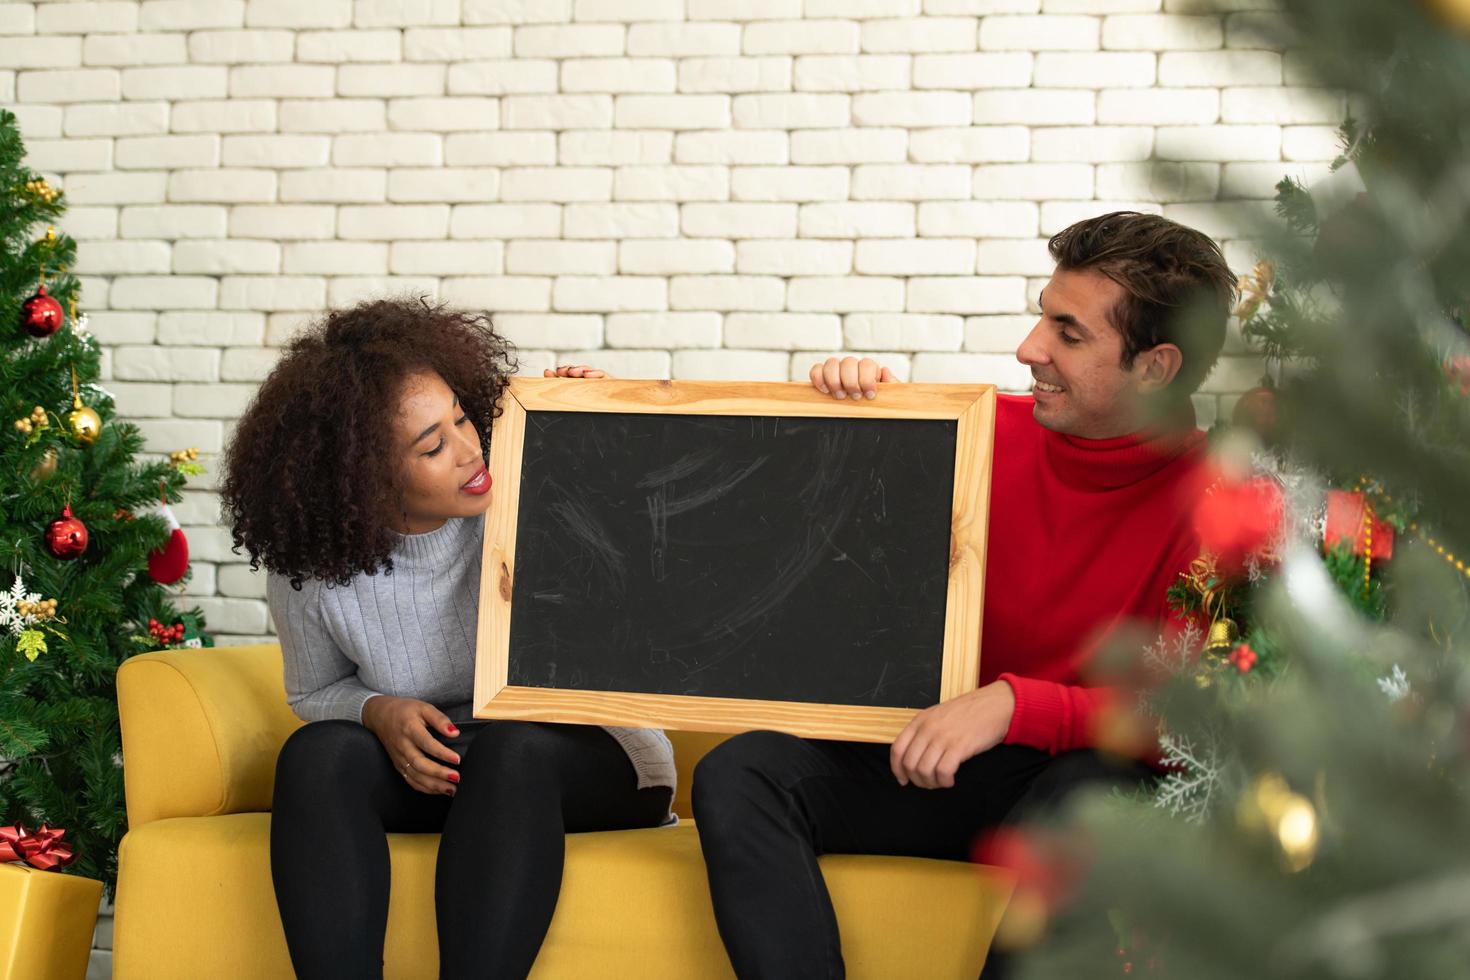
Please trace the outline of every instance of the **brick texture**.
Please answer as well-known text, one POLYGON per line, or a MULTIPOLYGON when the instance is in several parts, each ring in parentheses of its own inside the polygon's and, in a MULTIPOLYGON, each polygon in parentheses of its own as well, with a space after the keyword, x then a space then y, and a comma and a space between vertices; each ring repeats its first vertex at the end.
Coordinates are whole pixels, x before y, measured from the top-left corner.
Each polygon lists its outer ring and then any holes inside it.
MULTIPOLYGON (((1119 206, 1162 213, 1221 237, 1234 261, 1250 262, 1248 221, 1268 212, 1273 183, 1286 174, 1316 179, 1336 152, 1333 130, 1348 109, 1343 98, 1295 76, 1290 53, 1194 3, 998 0, 559 0, 507 3, 484 0, 156 0, 92 3, 8 2, 0 15, 0 102, 17 112, 35 165, 67 189, 92 321, 120 407, 143 425, 150 451, 197 445, 212 466, 233 421, 288 339, 327 305, 409 290, 493 312, 530 372, 562 361, 594 362, 624 377, 803 379, 812 360, 841 349, 872 354, 912 381, 985 380, 1014 390, 1030 380, 1011 354, 1034 320, 1036 295, 1051 271, 1045 238, 1072 220, 1119 206)), ((227 641, 269 635, 261 588, 217 526, 213 473, 197 479, 183 510, 197 563, 192 588, 227 641)), ((1203 420, 1211 419, 1260 374, 1237 344, 1195 398, 1203 420)))

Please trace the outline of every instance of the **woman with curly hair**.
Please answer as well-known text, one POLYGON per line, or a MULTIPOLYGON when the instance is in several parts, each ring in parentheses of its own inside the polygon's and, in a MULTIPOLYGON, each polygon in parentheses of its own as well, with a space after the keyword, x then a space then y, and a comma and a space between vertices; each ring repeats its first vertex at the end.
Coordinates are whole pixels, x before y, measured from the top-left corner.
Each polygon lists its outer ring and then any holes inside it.
MULTIPOLYGON (((271 831, 272 877, 293 965, 300 978, 381 976, 390 874, 386 832, 440 832, 435 891, 441 977, 523 977, 530 971, 555 909, 562 873, 564 833, 655 826, 667 822, 675 777, 670 742, 657 730, 472 721, 471 706, 482 534, 491 488, 484 445, 514 362, 511 346, 481 317, 417 301, 379 300, 332 313, 292 341, 240 420, 226 457, 222 495, 235 546, 268 571, 268 601, 280 636, 288 702, 306 724, 288 739, 278 759, 271 831)), ((589 368, 560 368, 560 376, 601 376, 589 368)))

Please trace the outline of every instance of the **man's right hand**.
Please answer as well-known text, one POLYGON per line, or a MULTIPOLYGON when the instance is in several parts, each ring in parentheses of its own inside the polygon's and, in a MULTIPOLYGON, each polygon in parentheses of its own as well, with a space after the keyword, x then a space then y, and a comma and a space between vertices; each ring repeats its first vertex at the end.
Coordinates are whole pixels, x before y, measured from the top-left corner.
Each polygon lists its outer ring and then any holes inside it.
POLYGON ((810 372, 810 381, 817 390, 836 399, 861 398, 874 399, 877 394, 877 388, 880 383, 895 383, 896 379, 890 369, 869 358, 860 359, 851 356, 843 358, 831 357, 824 362, 813 365, 810 372))
POLYGON ((453 796, 459 779, 458 772, 438 763, 460 764, 460 756, 435 738, 430 729, 451 737, 458 735, 458 729, 439 709, 421 700, 380 695, 369 699, 363 706, 361 720, 382 742, 395 767, 413 788, 424 793, 453 796))

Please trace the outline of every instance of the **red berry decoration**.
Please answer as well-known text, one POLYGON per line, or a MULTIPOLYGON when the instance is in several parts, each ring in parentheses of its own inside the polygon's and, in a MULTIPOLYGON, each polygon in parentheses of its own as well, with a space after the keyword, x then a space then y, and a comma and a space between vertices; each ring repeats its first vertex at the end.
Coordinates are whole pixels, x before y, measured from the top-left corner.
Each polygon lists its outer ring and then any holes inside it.
POLYGON ((1229 657, 1230 663, 1242 674, 1248 673, 1256 663, 1258 658, 1257 654, 1246 644, 1241 644, 1234 649, 1229 657))
POLYGON ((88 545, 88 531, 85 525, 73 516, 68 503, 64 508, 62 516, 48 525, 45 534, 46 546, 57 559, 68 560, 76 558, 84 553, 88 545))
POLYGON ((166 627, 155 619, 150 619, 148 623, 148 632, 160 646, 166 647, 182 643, 184 638, 185 628, 181 621, 166 627))
POLYGON ((30 336, 38 338, 47 337, 56 332, 62 324, 64 316, 60 303, 54 298, 48 295, 44 283, 38 287, 37 293, 25 301, 22 306, 21 325, 30 336))

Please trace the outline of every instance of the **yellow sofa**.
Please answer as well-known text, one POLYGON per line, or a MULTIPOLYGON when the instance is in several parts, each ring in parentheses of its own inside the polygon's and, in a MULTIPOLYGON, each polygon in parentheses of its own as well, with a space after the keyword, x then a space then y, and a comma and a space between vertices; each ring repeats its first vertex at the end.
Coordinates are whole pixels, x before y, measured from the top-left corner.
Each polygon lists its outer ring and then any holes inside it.
MULTIPOLYGON (((288 978, 293 976, 271 886, 268 841, 274 766, 279 747, 300 723, 285 704, 279 647, 266 645, 145 654, 125 662, 118 675, 129 827, 121 846, 113 960, 117 980, 288 978)), ((674 805, 682 820, 675 828, 569 835, 561 899, 533 975, 538 978, 713 978, 733 975, 715 928, 698 841, 688 808, 691 775, 698 758, 725 736, 672 732, 681 781, 674 805)), ((927 859, 832 855, 820 859, 841 925, 844 956, 853 978, 951 977, 975 980, 1010 890, 1009 879, 998 869, 927 859)), ((388 978, 424 978, 438 975, 432 883, 437 835, 389 834, 393 871, 384 971, 388 978)))

